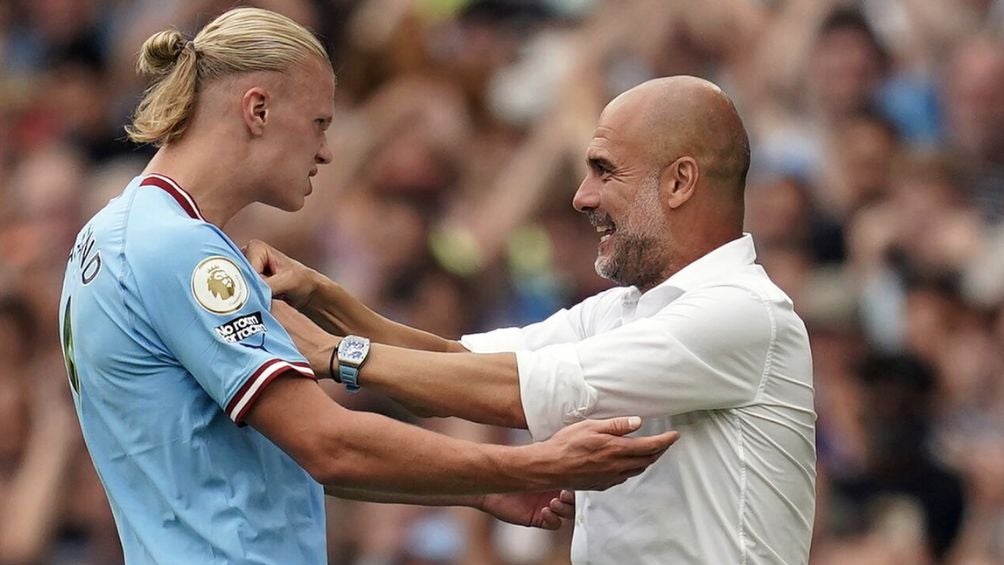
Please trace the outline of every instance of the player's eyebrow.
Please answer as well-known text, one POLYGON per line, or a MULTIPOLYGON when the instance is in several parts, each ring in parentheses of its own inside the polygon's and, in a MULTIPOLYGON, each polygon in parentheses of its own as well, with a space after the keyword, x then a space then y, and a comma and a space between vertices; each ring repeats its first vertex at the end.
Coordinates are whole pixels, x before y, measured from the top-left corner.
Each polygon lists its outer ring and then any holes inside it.
POLYGON ((599 156, 587 157, 587 165, 592 169, 598 171, 612 171, 616 169, 615 165, 605 157, 599 156))

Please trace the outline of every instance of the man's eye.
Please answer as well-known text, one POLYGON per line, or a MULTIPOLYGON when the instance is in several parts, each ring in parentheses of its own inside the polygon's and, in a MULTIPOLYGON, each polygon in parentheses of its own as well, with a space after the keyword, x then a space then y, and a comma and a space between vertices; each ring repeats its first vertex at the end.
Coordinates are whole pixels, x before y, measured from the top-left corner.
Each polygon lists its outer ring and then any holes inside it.
POLYGON ((614 173, 614 170, 609 163, 601 159, 588 159, 588 165, 599 178, 606 178, 610 176, 614 173))

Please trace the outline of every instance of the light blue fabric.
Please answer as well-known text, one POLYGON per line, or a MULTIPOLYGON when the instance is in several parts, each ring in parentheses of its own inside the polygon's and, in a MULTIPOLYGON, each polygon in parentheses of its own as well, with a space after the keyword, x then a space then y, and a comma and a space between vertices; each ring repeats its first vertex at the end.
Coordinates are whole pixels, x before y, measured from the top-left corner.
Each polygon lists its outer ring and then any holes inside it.
POLYGON ((221 564, 226 563, 326 563, 323 490, 296 462, 254 429, 237 425, 247 410, 271 378, 293 370, 295 375, 313 376, 289 336, 269 313, 270 292, 225 233, 182 207, 178 196, 158 186, 142 186, 138 177, 83 228, 69 259, 61 300, 60 326, 75 405, 90 454, 110 500, 127 563, 221 564), (215 256, 208 264, 228 266, 230 278, 220 288, 195 288, 207 283, 205 273, 195 268, 215 256), (198 292, 226 305, 224 314, 213 313, 196 299, 198 292))

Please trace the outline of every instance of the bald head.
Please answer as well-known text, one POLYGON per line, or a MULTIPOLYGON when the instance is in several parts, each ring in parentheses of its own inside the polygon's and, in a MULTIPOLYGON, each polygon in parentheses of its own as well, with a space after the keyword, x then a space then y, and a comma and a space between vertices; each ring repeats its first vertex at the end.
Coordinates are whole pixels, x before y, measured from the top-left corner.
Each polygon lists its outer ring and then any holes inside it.
POLYGON ((744 213, 744 185, 750 158, 746 132, 732 102, 715 84, 694 77, 680 76, 647 81, 617 97, 603 111, 586 152, 588 171, 573 199, 573 206, 586 214, 602 236, 595 266, 600 275, 621 284, 635 285, 643 291, 653 287, 694 260, 741 235, 744 213))
POLYGON ((741 198, 750 161, 749 141, 743 124, 730 98, 718 87, 709 81, 689 76, 675 76, 650 80, 625 92, 613 100, 605 109, 599 122, 613 124, 624 132, 625 136, 638 141, 637 147, 654 168, 661 169, 683 156, 691 156, 698 162, 704 183, 735 189, 732 194, 741 198))

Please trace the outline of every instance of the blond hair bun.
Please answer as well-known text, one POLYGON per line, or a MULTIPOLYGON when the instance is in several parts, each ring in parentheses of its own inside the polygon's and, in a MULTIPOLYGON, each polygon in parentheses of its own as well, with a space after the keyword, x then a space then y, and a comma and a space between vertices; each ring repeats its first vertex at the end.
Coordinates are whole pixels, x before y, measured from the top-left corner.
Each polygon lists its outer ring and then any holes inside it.
POLYGON ((149 77, 159 77, 168 72, 175 64, 185 49, 187 41, 178 30, 172 29, 155 33, 145 41, 141 49, 136 69, 143 75, 149 77))
POLYGON ((185 132, 198 100, 198 94, 205 85, 231 75, 255 72, 286 72, 312 58, 326 62, 330 68, 330 61, 322 45, 312 33, 296 22, 275 12, 254 8, 237 8, 224 13, 209 23, 190 42, 175 28, 153 34, 143 45, 137 64, 138 71, 148 79, 148 87, 134 114, 132 123, 125 128, 131 141, 160 146, 179 139, 185 132))

